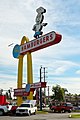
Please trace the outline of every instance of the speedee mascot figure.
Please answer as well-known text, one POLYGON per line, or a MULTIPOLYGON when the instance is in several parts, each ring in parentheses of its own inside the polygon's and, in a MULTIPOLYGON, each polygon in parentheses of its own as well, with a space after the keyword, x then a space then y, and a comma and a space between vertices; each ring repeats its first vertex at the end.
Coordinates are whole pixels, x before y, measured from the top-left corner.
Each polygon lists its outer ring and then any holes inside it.
POLYGON ((42 23, 44 19, 44 17, 43 13, 47 12, 45 11, 47 10, 42 7, 38 7, 40 8, 36 9, 37 14, 38 13, 36 17, 36 21, 35 19, 36 23, 35 25, 34 25, 32 30, 35 31, 34 37, 36 38, 40 38, 38 37, 44 33, 41 31, 44 25, 45 26, 48 24, 46 23, 42 23))

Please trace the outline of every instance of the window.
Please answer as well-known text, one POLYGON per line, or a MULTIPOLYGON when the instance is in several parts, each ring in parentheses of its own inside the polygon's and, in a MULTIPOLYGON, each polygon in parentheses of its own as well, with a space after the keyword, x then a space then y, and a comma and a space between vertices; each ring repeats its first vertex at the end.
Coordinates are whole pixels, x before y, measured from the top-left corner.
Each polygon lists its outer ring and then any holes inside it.
POLYGON ((20 108, 21 107, 30 107, 30 104, 21 104, 20 108))

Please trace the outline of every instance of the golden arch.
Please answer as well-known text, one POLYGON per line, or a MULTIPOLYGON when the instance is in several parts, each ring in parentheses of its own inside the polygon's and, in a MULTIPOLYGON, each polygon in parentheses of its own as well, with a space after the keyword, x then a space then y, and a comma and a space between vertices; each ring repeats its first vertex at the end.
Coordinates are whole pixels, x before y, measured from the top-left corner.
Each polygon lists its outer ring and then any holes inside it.
MULTIPOLYGON (((33 83, 33 79, 32 66, 32 59, 31 52, 27 52, 27 83, 29 84, 33 83)), ((20 55, 19 57, 18 66, 18 77, 17 88, 22 88, 22 86, 23 82, 22 84, 23 78, 23 59, 24 55, 20 55)), ((26 43, 30 41, 29 40, 28 38, 24 36, 21 41, 21 44, 19 45, 23 45, 26 41, 26 43)), ((22 97, 17 97, 17 105, 19 106, 22 102, 22 97)), ((32 100, 33 98, 33 92, 30 92, 29 96, 28 97, 27 96, 28 100, 32 100)))

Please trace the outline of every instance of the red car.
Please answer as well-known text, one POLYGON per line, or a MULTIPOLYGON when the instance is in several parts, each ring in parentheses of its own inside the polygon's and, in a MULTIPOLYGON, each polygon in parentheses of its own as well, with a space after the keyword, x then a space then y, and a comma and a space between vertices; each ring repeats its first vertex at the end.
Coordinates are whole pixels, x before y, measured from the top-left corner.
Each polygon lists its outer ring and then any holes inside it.
POLYGON ((73 109, 73 107, 71 103, 61 103, 59 104, 55 105, 57 106, 52 106, 51 109, 53 112, 63 112, 61 113, 69 112, 70 113, 73 109))

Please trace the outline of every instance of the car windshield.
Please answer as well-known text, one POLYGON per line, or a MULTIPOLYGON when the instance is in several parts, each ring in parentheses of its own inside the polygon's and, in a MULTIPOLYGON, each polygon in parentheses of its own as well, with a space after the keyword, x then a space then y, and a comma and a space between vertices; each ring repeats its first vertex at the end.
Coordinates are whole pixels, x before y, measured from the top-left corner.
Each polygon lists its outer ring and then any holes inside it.
POLYGON ((64 103, 63 106, 72 106, 72 104, 70 103, 64 103))
POLYGON ((30 104, 21 104, 20 107, 30 107, 30 104))

